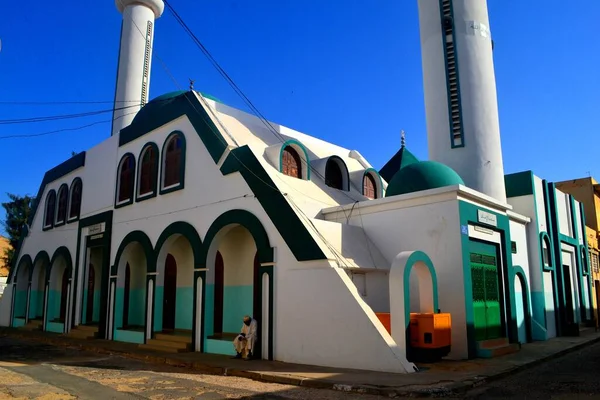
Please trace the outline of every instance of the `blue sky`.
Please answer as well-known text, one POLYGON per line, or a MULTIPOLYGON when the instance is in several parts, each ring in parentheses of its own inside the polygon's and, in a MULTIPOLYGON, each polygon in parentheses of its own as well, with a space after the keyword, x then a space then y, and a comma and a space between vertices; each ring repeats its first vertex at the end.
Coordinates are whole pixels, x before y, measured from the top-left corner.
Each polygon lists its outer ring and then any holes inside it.
MULTIPOLYGON (((417 9, 417 0, 347 0, 342 1, 302 0, 227 1, 223 0, 170 0, 172 4, 213 55, 268 119, 360 152, 379 169, 399 147, 401 128, 407 132, 407 145, 419 158, 427 158, 427 152, 417 9)), ((495 41, 495 61, 505 173, 531 169, 548 180, 561 180, 591 175, 600 178, 596 141, 600 119, 600 46, 597 33, 598 0, 579 0, 574 7, 561 0, 488 0, 491 30, 495 41)), ((14 2, 6 2, 0 14, 0 102, 104 101, 108 103, 42 106, 0 103, 0 120, 103 110, 112 108, 121 17, 112 0, 88 2, 64 0, 59 13, 56 3, 38 1, 36 5, 14 2)), ((85 129, 32 138, 0 139, 0 201, 6 200, 6 192, 35 195, 45 171, 70 157, 71 152, 88 149, 111 135, 109 122, 85 129)), ((243 102, 222 79, 167 11, 156 23, 155 52, 151 80, 151 98, 178 88, 156 56, 162 59, 180 87, 187 88, 189 78, 196 79, 195 89, 214 95, 229 105, 243 108, 243 102)), ((50 122, 13 125, 0 124, 0 136, 34 134, 111 119, 110 112, 92 117, 50 122)))

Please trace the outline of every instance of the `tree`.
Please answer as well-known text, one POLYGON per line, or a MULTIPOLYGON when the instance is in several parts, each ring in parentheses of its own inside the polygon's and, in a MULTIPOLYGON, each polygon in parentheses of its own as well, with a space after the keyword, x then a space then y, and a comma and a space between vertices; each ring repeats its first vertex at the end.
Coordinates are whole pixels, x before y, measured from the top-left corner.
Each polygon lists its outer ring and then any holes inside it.
POLYGON ((31 212, 31 209, 34 198, 27 195, 23 196, 8 193, 9 201, 2 203, 2 207, 5 209, 6 215, 2 225, 7 234, 11 246, 4 252, 6 253, 0 255, 0 258, 4 261, 6 266, 10 269, 12 265, 13 258, 20 238, 24 230, 31 212))

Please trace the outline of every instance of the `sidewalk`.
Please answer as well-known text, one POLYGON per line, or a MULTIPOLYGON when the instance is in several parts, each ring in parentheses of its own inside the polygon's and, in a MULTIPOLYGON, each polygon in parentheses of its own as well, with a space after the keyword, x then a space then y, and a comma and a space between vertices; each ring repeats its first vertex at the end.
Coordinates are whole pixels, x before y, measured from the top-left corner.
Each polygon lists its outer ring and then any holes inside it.
POLYGON ((543 342, 536 342, 524 345, 520 352, 493 359, 479 359, 464 361, 443 361, 432 364, 421 364, 423 371, 410 374, 397 374, 332 368, 256 360, 249 362, 231 359, 225 356, 199 353, 188 353, 170 354, 141 350, 134 344, 102 340, 82 340, 69 338, 62 335, 45 332, 26 331, 12 328, 0 328, 0 335, 34 340, 60 346, 76 347, 88 351, 115 354, 131 358, 190 368, 201 373, 242 377, 268 382, 309 387, 349 391, 389 396, 425 397, 458 394, 489 381, 503 377, 547 360, 578 349, 584 346, 600 341, 600 333, 591 329, 583 331, 579 337, 562 337, 543 342))

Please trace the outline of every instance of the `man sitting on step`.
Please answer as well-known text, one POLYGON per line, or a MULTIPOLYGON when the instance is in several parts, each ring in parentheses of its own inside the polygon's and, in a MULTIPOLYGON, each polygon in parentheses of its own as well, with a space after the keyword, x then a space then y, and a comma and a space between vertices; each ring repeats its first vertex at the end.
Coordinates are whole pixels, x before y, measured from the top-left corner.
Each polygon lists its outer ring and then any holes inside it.
POLYGON ((233 343, 237 354, 234 358, 238 359, 242 358, 242 354, 245 350, 247 351, 246 360, 251 360, 253 356, 252 350, 253 352, 257 338, 257 322, 248 315, 244 316, 241 332, 234 340, 233 343))

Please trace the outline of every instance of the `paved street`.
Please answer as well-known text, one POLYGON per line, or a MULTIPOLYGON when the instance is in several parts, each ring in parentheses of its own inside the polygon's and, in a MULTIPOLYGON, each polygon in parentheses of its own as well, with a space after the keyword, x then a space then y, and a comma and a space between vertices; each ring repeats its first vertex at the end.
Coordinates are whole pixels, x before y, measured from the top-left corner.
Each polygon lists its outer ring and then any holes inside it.
MULTIPOLYGON (((152 399, 156 400, 181 399, 266 399, 382 400, 380 397, 259 382, 243 378, 200 374, 187 369, 147 363, 114 355, 102 355, 47 345, 37 342, 0 336, 0 399, 152 399)), ((565 399, 600 398, 600 342, 567 355, 509 377, 477 388, 459 398, 480 399, 565 399)))
POLYGON ((88 353, 75 349, 67 349, 34 342, 5 337, 0 337, 0 399, 41 399, 45 400, 82 399, 151 399, 156 400, 179 399, 313 399, 375 400, 379 397, 345 393, 329 390, 308 389, 300 387, 258 382, 241 378, 198 374, 185 369, 142 362, 121 357, 88 353))

